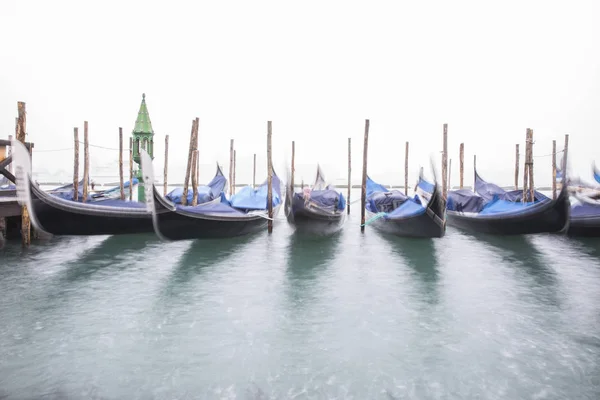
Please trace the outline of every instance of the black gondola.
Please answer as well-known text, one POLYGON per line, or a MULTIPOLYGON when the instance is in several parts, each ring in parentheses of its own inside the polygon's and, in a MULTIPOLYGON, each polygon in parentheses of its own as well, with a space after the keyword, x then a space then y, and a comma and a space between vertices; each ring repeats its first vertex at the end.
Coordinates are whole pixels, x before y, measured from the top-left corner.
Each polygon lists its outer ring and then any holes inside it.
POLYGON ((448 224, 465 230, 482 233, 505 235, 563 232, 568 228, 570 209, 569 198, 566 186, 562 188, 556 199, 549 198, 539 192, 535 191, 533 201, 522 203, 523 190, 506 191, 496 185, 488 183, 482 179, 475 170, 475 193, 464 189, 448 192, 447 217, 448 224))
MULTIPOLYGON (((600 188, 597 184, 593 184, 569 177, 567 181, 567 188, 571 196, 570 201, 571 205, 569 227, 567 231, 567 235, 575 237, 600 237, 600 188)), ((592 169, 593 174, 596 181, 600 180, 600 174, 594 163, 592 169)), ((562 175, 562 170, 557 167, 557 178, 562 175)))
POLYGON ((295 192, 291 187, 286 190, 285 213, 288 222, 292 225, 299 231, 316 234, 325 235, 334 233, 340 230, 343 225, 345 218, 345 212, 346 200, 342 194, 336 191, 334 186, 326 182, 320 167, 317 165, 317 173, 315 181, 312 187, 303 189, 303 193, 295 192))
POLYGON ((404 237, 438 238, 444 236, 446 227, 445 220, 445 202, 437 184, 427 183, 420 174, 417 186, 417 194, 411 198, 396 190, 391 191, 367 178, 367 197, 366 212, 367 220, 364 225, 371 225, 383 232, 404 237))
MULTIPOLYGON (((267 181, 255 190, 251 187, 244 188, 229 201, 222 196, 210 202, 194 206, 182 206, 172 202, 160 195, 152 183, 154 179, 150 157, 143 150, 141 155, 144 181, 148 182, 148 188, 152 188, 151 192, 147 191, 146 198, 153 215, 154 230, 161 239, 178 240, 225 238, 241 236, 260 231, 266 228, 268 221, 266 209, 266 201, 267 181)), ((279 178, 274 174, 272 178, 273 198, 273 216, 277 215, 281 203, 280 184, 279 178)))
POLYGON ((31 180, 30 157, 28 152, 23 145, 18 142, 13 142, 16 168, 18 173, 17 180, 17 189, 19 202, 26 204, 33 224, 37 230, 55 235, 83 236, 96 235, 111 235, 145 233, 154 233, 152 214, 145 203, 116 200, 105 200, 100 202, 82 203, 64 199, 44 192, 31 180))

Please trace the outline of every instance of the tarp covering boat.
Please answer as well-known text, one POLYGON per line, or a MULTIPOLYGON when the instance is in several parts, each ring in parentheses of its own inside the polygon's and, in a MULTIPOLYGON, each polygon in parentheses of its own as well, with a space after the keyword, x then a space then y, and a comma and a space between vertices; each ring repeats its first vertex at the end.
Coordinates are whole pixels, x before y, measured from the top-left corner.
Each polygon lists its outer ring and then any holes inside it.
POLYGON ((475 193, 464 190, 449 191, 447 205, 447 219, 450 224, 459 228, 477 232, 507 235, 562 231, 567 225, 569 218, 569 202, 566 187, 563 188, 555 200, 535 191, 533 201, 522 202, 522 190, 506 191, 498 186, 484 181, 475 171, 475 193))
MULTIPOLYGON (((217 172, 214 178, 206 185, 198 186, 198 192, 197 203, 199 204, 208 202, 215 199, 220 196, 227 183, 227 181, 220 167, 217 165, 217 172)), ((183 188, 178 187, 167 194, 166 198, 176 204, 182 204, 183 192, 183 188)), ((187 195, 187 205, 191 204, 193 199, 193 190, 190 188, 187 195)))
POLYGON ((447 201, 447 210, 452 211, 474 213, 479 213, 483 208, 486 202, 484 198, 467 189, 458 189, 460 190, 449 191, 447 201))
POLYGON ((235 215, 244 216, 244 213, 224 203, 220 202, 214 203, 200 204, 196 206, 187 206, 177 205, 177 210, 186 212, 191 213, 205 215, 235 215))
POLYGON ((412 197, 408 196, 398 190, 391 190, 367 177, 366 187, 367 197, 366 208, 368 219, 364 225, 372 225, 383 232, 406 237, 442 237, 445 232, 445 202, 436 184, 428 183, 420 173, 416 194, 412 197))
MULTIPOLYGON (((517 202, 522 201, 523 195, 523 190, 517 190, 507 191, 495 184, 484 181, 475 171, 475 192, 481 196, 486 201, 491 201, 495 198, 512 202, 517 202)), ((546 199, 548 197, 537 191, 534 191, 535 202, 546 199)))
MULTIPOLYGON (((105 202, 107 198, 118 197, 120 194, 120 186, 116 186, 111 188, 93 193, 87 195, 86 202, 102 201, 105 202)), ((74 195, 73 184, 71 183, 48 191, 49 194, 67 200, 74 201, 74 195)), ((78 185, 77 194, 78 192, 78 202, 83 202, 83 180, 81 180, 78 185)), ((124 190, 129 190, 130 181, 124 181, 124 190)), ((139 183, 137 178, 133 178, 132 181, 133 185, 137 185, 139 183)))
POLYGON ((524 211, 527 207, 532 206, 537 203, 533 202, 528 202, 524 203, 505 200, 499 199, 494 199, 494 200, 486 204, 480 212, 479 215, 487 215, 507 213, 516 214, 524 211))
MULTIPOLYGON (((231 197, 230 202, 232 207, 243 210, 267 210, 268 181, 265 181, 262 185, 255 189, 250 186, 245 187, 231 197)), ((272 179, 272 196, 273 208, 282 203, 281 202, 280 181, 277 175, 273 174, 272 179)))
POLYGON ((420 214, 425 212, 425 208, 417 194, 413 197, 409 197, 397 190, 390 191, 383 186, 375 182, 369 177, 367 177, 367 209, 374 213, 387 213, 383 218, 390 219, 401 218, 405 218, 420 214))
POLYGON ((328 235, 337 232, 343 225, 345 218, 346 200, 342 193, 336 190, 335 186, 327 182, 319 165, 317 165, 317 172, 314 183, 311 187, 304 187, 301 192, 295 192, 292 186, 286 192, 285 207, 285 211, 288 222, 299 230, 308 233, 320 235, 328 235))
MULTIPOLYGON (((309 197, 309 201, 321 208, 331 210, 345 210, 346 202, 344 196, 340 193, 334 190, 330 189, 324 190, 314 190, 310 191, 309 197)), ((302 198, 304 194, 300 193, 295 193, 295 196, 302 198)))

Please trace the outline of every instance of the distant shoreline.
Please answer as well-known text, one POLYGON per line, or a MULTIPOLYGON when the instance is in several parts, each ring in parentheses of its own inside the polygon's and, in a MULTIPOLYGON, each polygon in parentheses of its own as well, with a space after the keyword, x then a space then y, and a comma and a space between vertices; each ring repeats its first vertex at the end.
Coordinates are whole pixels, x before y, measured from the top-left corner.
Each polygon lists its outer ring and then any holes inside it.
MULTIPOLYGON (((63 186, 68 184, 71 182, 59 182, 55 181, 45 182, 38 181, 39 185, 44 186, 63 186)), ((119 181, 115 182, 109 182, 102 184, 96 184, 96 186, 103 187, 112 187, 119 186, 119 181)), ((536 190, 540 191, 550 191, 553 189, 550 187, 536 187, 536 190)), ((177 183, 173 184, 168 184, 169 187, 182 187, 185 185, 182 183, 177 183)), ((396 189, 404 189, 404 185, 391 185, 391 188, 396 189)), ((336 188, 341 189, 347 189, 349 185, 345 185, 335 185, 336 188)), ((502 189, 507 190, 513 190, 515 186, 503 186, 502 189)), ((252 186, 251 184, 239 184, 233 186, 238 187, 252 186)), ((350 187, 353 189, 360 189, 361 185, 354 184, 350 187)), ((449 190, 457 190, 460 188, 457 186, 452 186, 449 190)), ((472 186, 463 186, 463 189, 472 190, 472 186)), ((158 186, 163 186, 164 182, 156 182, 155 185, 158 186)), ((295 184, 294 187, 297 188, 303 187, 299 184, 295 184)), ((413 190, 415 186, 408 186, 409 190, 413 190)), ((390 185, 385 185, 383 186, 390 187, 390 185)))

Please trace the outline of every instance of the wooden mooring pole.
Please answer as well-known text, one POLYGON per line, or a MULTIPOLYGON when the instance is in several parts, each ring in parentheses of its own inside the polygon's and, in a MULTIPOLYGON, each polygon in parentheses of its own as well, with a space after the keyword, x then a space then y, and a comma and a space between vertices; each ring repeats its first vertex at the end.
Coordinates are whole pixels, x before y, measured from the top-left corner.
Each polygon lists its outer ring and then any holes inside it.
POLYGON ((464 184, 464 143, 460 143, 459 162, 459 171, 460 169, 459 175, 460 173, 459 180, 459 188, 463 190, 464 184))
POLYGON ((564 150, 562 151, 564 152, 563 156, 562 175, 563 185, 566 185, 567 179, 567 169, 568 163, 567 165, 568 149, 569 135, 565 134, 564 150))
POLYGON ((518 190, 519 174, 519 167, 520 161, 519 156, 520 158, 519 149, 519 144, 516 144, 515 163, 515 190, 518 190))
POLYGON ((352 185, 351 182, 351 138, 348 138, 348 175, 347 202, 347 213, 349 216, 350 212, 351 192, 352 185))
POLYGON ((533 129, 529 129, 530 140, 529 141, 530 148, 529 153, 529 180, 530 200, 533 202, 535 198, 535 194, 534 173, 533 148, 533 129))
POLYGON ((557 187, 556 186, 556 171, 557 173, 556 166, 556 140, 553 140, 552 143, 552 187, 553 199, 556 199, 556 191, 557 187))
POLYGON ((164 170, 163 195, 165 196, 167 195, 168 185, 168 181, 167 183, 168 177, 168 152, 169 136, 168 133, 165 137, 165 153, 164 170))
POLYGON ((447 190, 452 190, 451 185, 451 173, 452 159, 450 159, 449 162, 448 172, 447 183, 447 190))
POLYGON ((236 161, 237 157, 236 155, 236 151, 234 148, 233 159, 233 180, 232 184, 233 190, 233 194, 235 194, 236 190, 236 161))
MULTIPOLYGON (((26 103, 19 101, 18 104, 18 119, 17 128, 16 139, 25 145, 26 139, 26 103)), ((21 231, 22 238, 22 242, 23 246, 29 246, 31 242, 31 230, 30 219, 28 211, 26 206, 22 206, 21 231)))
POLYGON ((527 200, 528 178, 528 156, 529 146, 528 142, 529 138, 529 129, 528 127, 526 131, 525 152, 524 162, 523 177, 523 190, 522 201, 524 204, 527 200))
POLYGON ((292 196, 290 199, 293 198, 294 188, 294 184, 295 164, 295 141, 292 141, 292 145, 291 166, 291 175, 289 189, 292 196))
POLYGON ((361 232, 364 232, 365 225, 366 199, 366 193, 367 171, 368 142, 368 138, 370 122, 367 118, 365 121, 364 143, 363 146, 363 168, 362 172, 361 195, 361 232))
POLYGON ((447 178, 448 170, 447 145, 448 125, 446 122, 443 126, 443 142, 442 165, 442 193, 444 198, 447 198, 447 178))
POLYGON ((252 185, 254 189, 256 186, 256 153, 254 153, 253 160, 253 176, 252 185))
POLYGON ((267 144, 267 156, 268 186, 267 200, 268 214, 268 234, 272 233, 273 229, 273 206, 272 183, 273 168, 272 165, 272 121, 268 121, 267 144))
POLYGON ((409 143, 408 140, 405 144, 405 161, 404 170, 405 168, 404 175, 404 187, 405 195, 407 195, 408 191, 408 178, 409 158, 409 143))
POLYGON ((476 184, 475 186, 476 180, 476 173, 477 175, 476 168, 477 168, 476 163, 476 155, 474 155, 473 158, 473 164, 474 172, 473 191, 476 192, 476 184))
MULTIPOLYGON (((7 157, 8 157, 12 156, 13 152, 12 147, 10 144, 7 149, 7 157)), ((9 172, 12 174, 14 174, 13 169, 13 163, 10 163, 7 167, 8 172, 9 172)), ((14 135, 9 135, 8 138, 9 142, 11 142, 12 144, 13 136, 14 135)))
POLYGON ((234 139, 230 139, 230 155, 229 176, 229 190, 230 196, 234 194, 233 189, 233 172, 234 144, 234 139))
POLYGON ((197 177, 196 173, 197 169, 198 149, 193 151, 192 160, 192 171, 191 175, 192 187, 193 194, 192 201, 192 206, 196 206, 197 204, 198 192, 197 181, 197 177))
POLYGON ((74 190, 73 197, 74 201, 78 201, 78 197, 79 167, 79 146, 78 129, 76 126, 74 129, 74 163, 73 182, 73 186, 74 190))
POLYGON ((88 196, 89 174, 89 148, 88 125, 88 121, 84 121, 84 170, 83 175, 84 173, 83 180, 83 197, 82 202, 86 202, 88 196))
POLYGON ((187 198, 189 190, 189 186, 188 185, 190 180, 190 176, 192 167, 192 162, 195 140, 194 136, 195 132, 196 121, 193 119, 188 152, 188 158, 186 170, 186 174, 184 180, 183 194, 181 200, 181 205, 187 205, 187 198))
POLYGON ((129 141, 129 184, 130 182, 129 188, 130 186, 129 195, 129 201, 132 201, 133 197, 133 140, 130 136, 129 141))
POLYGON ((523 203, 527 202, 528 198, 528 194, 533 194, 532 181, 531 172, 532 174, 532 142, 533 138, 531 129, 527 128, 526 131, 526 145, 524 167, 523 192, 523 203))
POLYGON ((120 195, 120 199, 125 201, 124 185, 123 162, 123 136, 122 127, 119 127, 119 165, 120 195))

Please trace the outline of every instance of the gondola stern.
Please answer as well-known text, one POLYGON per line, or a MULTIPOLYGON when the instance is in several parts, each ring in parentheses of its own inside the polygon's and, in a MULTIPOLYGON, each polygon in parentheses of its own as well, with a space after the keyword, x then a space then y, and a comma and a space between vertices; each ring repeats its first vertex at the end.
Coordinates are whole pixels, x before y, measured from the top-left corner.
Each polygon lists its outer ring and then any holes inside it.
POLYGON ((153 226, 156 235, 163 241, 168 241, 162 234, 160 230, 156 205, 162 203, 160 198, 162 197, 158 192, 154 184, 154 174, 152 160, 148 153, 142 148, 140 152, 141 160, 142 172, 144 179, 144 183, 145 197, 147 209, 152 215, 153 226))
POLYGON ((21 205, 25 207, 28 213, 30 221, 36 231, 51 234, 45 230, 38 220, 32 199, 32 192, 39 190, 35 185, 31 177, 31 156, 24 144, 14 139, 11 143, 13 151, 13 162, 15 170, 16 186, 16 192, 17 202, 21 205))

